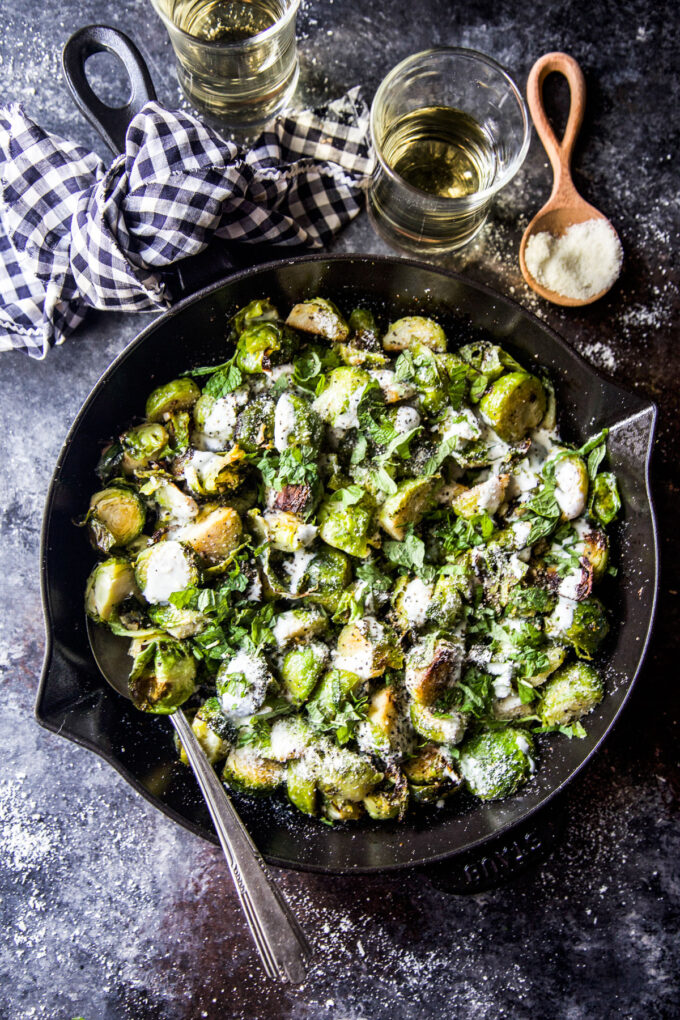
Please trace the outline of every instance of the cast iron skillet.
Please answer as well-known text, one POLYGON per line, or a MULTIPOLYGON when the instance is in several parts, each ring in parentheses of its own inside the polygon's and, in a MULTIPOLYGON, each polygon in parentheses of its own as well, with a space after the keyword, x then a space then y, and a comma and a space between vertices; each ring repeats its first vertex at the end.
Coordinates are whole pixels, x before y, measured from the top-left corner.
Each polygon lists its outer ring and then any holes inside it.
POLYGON ((656 414, 654 405, 605 381, 542 323, 514 303, 456 275, 397 258, 350 256, 312 256, 276 262, 238 274, 185 300, 148 326, 108 369, 85 402, 62 449, 47 500, 42 543, 42 585, 48 637, 44 669, 37 701, 37 718, 43 725, 99 753, 151 802, 192 831, 216 841, 209 819, 189 771, 177 766, 170 727, 163 720, 141 714, 113 692, 97 670, 87 641, 82 591, 95 558, 83 531, 72 524, 83 512, 96 483, 94 472, 102 444, 141 414, 149 389, 191 367, 226 360, 226 318, 249 300, 267 295, 284 309, 299 300, 319 294, 331 297, 345 310, 367 301, 383 319, 413 312, 437 317, 454 341, 464 321, 491 334, 526 364, 547 367, 556 385, 562 437, 579 442, 603 426, 610 427, 609 456, 621 486, 626 515, 613 539, 619 574, 606 596, 616 622, 603 658, 608 692, 601 706, 587 720, 587 739, 569 741, 558 736, 543 740, 539 773, 523 792, 505 802, 482 804, 456 800, 442 811, 409 818, 405 824, 332 828, 304 817, 277 800, 238 799, 238 807, 258 847, 270 863, 326 872, 372 871, 425 863, 467 850, 524 819, 555 795, 589 759, 617 718, 641 666, 653 618, 657 571, 655 523, 648 482, 648 465, 656 414))
MULTIPOLYGON (((194 833, 218 842, 190 771, 178 765, 168 721, 140 713, 111 689, 96 667, 88 641, 83 606, 84 583, 95 559, 84 532, 72 523, 83 514, 96 483, 94 472, 102 444, 141 414, 150 388, 193 366, 225 361, 227 318, 247 301, 267 295, 283 308, 318 294, 332 298, 346 311, 361 302, 371 305, 383 322, 407 313, 433 315, 442 323, 452 342, 480 329, 493 336, 526 364, 545 367, 556 385, 562 438, 579 442, 604 426, 610 427, 609 460, 619 479, 626 513, 614 534, 614 558, 620 573, 605 596, 616 622, 601 660, 607 679, 607 695, 588 720, 585 740, 542 739, 540 768, 534 780, 509 801, 485 804, 457 797, 441 811, 409 816, 405 824, 370 824, 331 828, 301 815, 281 800, 236 798, 241 815, 265 858, 272 864, 323 872, 371 872, 433 862, 471 849, 525 820, 557 794, 591 757, 615 722, 639 672, 652 628, 657 585, 657 541, 648 475, 656 415, 655 405, 608 382, 577 356, 554 332, 513 302, 459 276, 408 260, 370 256, 309 256, 278 261, 232 275, 182 301, 147 327, 105 372, 78 414, 59 457, 47 499, 42 536, 42 590, 47 636, 45 660, 35 709, 40 724, 98 753, 150 802, 194 833)), ((103 48, 125 49, 128 41, 118 33, 104 37, 87 28, 76 36, 81 54, 103 48)), ((103 117, 89 112, 98 127, 103 117)))

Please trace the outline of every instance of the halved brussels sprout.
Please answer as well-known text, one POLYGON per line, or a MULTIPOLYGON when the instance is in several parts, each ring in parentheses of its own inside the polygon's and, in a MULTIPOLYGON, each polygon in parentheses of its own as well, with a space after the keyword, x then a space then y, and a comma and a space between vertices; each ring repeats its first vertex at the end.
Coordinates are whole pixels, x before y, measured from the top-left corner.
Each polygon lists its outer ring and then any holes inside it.
POLYGON ((349 324, 351 335, 348 343, 338 343, 338 352, 344 363, 351 366, 380 367, 389 364, 390 359, 383 351, 374 317, 370 310, 358 308, 350 314, 349 324))
POLYGON ((590 659, 609 632, 609 625, 606 611, 602 603, 594 596, 579 602, 576 602, 562 598, 551 616, 546 619, 546 632, 555 639, 570 642, 579 657, 590 659))
POLYGON ((431 504, 434 492, 439 482, 439 478, 408 478, 398 484, 397 492, 387 498, 380 509, 378 516, 378 524, 393 538, 401 542, 405 536, 407 525, 418 523, 431 504))
POLYGON ((383 339, 383 347, 389 351, 401 351, 412 348, 415 344, 420 344, 434 351, 442 353, 446 351, 447 343, 446 336, 441 326, 433 320, 420 316, 408 316, 400 319, 391 324, 383 339))
POLYGON ((427 620, 432 622, 441 630, 446 631, 452 629, 458 622, 461 614, 462 606, 460 587, 460 579, 450 575, 441 575, 436 582, 433 594, 427 610, 427 620))
POLYGON ((274 681, 266 660, 260 655, 240 651, 236 656, 222 662, 216 677, 216 687, 222 708, 226 716, 237 719, 252 715, 263 706, 268 692, 274 681))
POLYGON ((402 768, 408 782, 410 795, 416 802, 426 804, 436 803, 446 798, 460 789, 462 782, 461 776, 444 749, 429 744, 420 748, 403 763, 402 768))
POLYGON ((337 643, 337 655, 338 663, 342 662, 342 668, 354 673, 366 679, 382 676, 387 668, 399 668, 403 661, 403 655, 396 635, 389 627, 372 617, 365 617, 343 627, 338 636, 337 643))
POLYGON ((125 487, 113 485, 96 493, 91 497, 89 510, 86 519, 91 542, 98 551, 106 553, 114 548, 126 546, 142 532, 146 519, 146 506, 137 493, 125 487))
POLYGON ((423 705, 430 705, 460 679, 464 650, 461 643, 436 635, 430 635, 413 646, 407 655, 405 677, 405 685, 414 700, 423 705))
POLYGON ((519 729, 508 727, 504 729, 484 732, 466 742, 461 749, 460 765, 463 776, 471 793, 483 800, 493 800, 502 799, 515 793, 529 778, 533 771, 533 743, 529 734, 519 729))
POLYGON ((274 445, 281 454, 290 447, 301 447, 306 456, 316 453, 323 438, 324 430, 323 423, 318 413, 304 397, 294 393, 283 393, 277 401, 274 420, 274 445))
POLYGON ((157 459, 166 452, 169 440, 168 432, 160 422, 150 422, 132 428, 120 437, 120 442, 124 452, 122 462, 123 469, 126 474, 145 467, 152 461, 157 459))
POLYGON ((589 513, 605 527, 615 519, 621 508, 621 501, 615 475, 609 472, 600 472, 593 481, 589 503, 589 513))
POLYGON ((191 409, 201 395, 200 389, 192 379, 185 377, 170 382, 154 389, 149 396, 146 403, 146 417, 152 422, 161 422, 176 411, 187 411, 191 409))
MULTIPOLYGON (((199 708, 192 721, 192 729, 209 761, 213 765, 227 757, 233 742, 233 730, 223 713, 218 698, 210 698, 199 708)), ((180 744, 180 759, 184 764, 188 764, 188 759, 184 749, 180 744)))
POLYGON ((375 500, 366 490, 360 490, 357 499, 351 489, 340 489, 324 500, 318 512, 319 530, 319 537, 327 544, 352 556, 363 558, 369 555, 371 542, 375 537, 375 500))
POLYGON ((180 462, 184 479, 191 492, 198 496, 213 496, 225 493, 238 487, 241 481, 241 471, 243 464, 244 452, 237 445, 228 453, 222 453, 194 450, 180 462))
POLYGON ((230 789, 251 794, 267 794, 272 792, 281 785, 286 775, 286 766, 274 761, 261 757, 253 747, 248 745, 231 750, 226 760, 222 776, 223 780, 230 789))
POLYGON ((184 525, 196 518, 199 513, 199 508, 197 503, 194 499, 183 492, 173 483, 162 477, 157 482, 153 479, 154 491, 149 493, 146 482, 142 487, 142 492, 147 495, 151 495, 158 508, 158 525, 162 527, 170 525, 184 525))
POLYGON ((273 443, 274 435, 275 402, 272 397, 267 394, 262 394, 255 397, 238 415, 235 430, 235 438, 239 446, 250 454, 258 449, 270 447, 273 443))
POLYGON ((240 408, 248 403, 250 398, 247 387, 241 387, 218 399, 209 393, 204 392, 193 408, 193 417, 199 436, 194 438, 194 445, 200 445, 204 450, 217 451, 228 449, 234 439, 240 408))
POLYGON ((398 690, 392 685, 379 688, 370 698, 366 713, 366 718, 357 726, 357 739, 360 749, 384 757, 397 753, 401 750, 407 725, 403 717, 402 702, 398 690))
POLYGON ((364 812, 363 804, 355 801, 345 800, 340 797, 330 797, 323 795, 321 801, 321 811, 324 817, 333 822, 341 822, 356 821, 360 819, 364 812))
POLYGON ((298 304, 293 307, 286 320, 286 324, 302 332, 315 334, 333 342, 343 342, 349 337, 349 327, 334 304, 329 300, 322 298, 315 298, 298 304))
POLYGON ((88 616, 96 622, 107 622, 118 605, 137 592, 133 568, 127 560, 111 558, 97 564, 88 577, 85 594, 85 607, 88 616))
POLYGON ((482 398, 479 405, 481 414, 484 419, 505 442, 518 442, 532 429, 539 425, 545 413, 546 407, 545 392, 538 378, 521 371, 502 375, 482 398))
POLYGON ((515 359, 499 346, 488 341, 479 340, 461 347, 457 352, 460 358, 476 372, 485 377, 489 382, 493 382, 508 370, 515 371, 521 370, 521 367, 515 359))
POLYGON ((366 812, 372 819, 382 821, 403 818, 407 810, 409 799, 409 790, 407 782, 403 774, 394 770, 386 776, 382 784, 365 797, 363 802, 366 812))
POLYGON ((542 654, 546 656, 548 660, 548 666, 540 672, 531 676, 524 678, 525 682, 535 687, 542 685, 554 671, 562 665, 566 656, 565 650, 558 645, 551 644, 541 649, 542 654))
POLYGON ((295 714, 276 719, 271 726, 268 746, 265 753, 267 758, 283 763, 302 758, 315 737, 307 719, 299 714, 295 714))
POLYGON ((287 793, 291 803, 303 813, 313 817, 317 812, 317 794, 316 771, 310 767, 308 762, 303 758, 299 760, 293 760, 288 763, 286 774, 286 783, 287 793))
POLYGON ((271 628, 278 648, 284 647, 290 643, 304 642, 324 632, 328 625, 328 618, 321 608, 314 607, 307 609, 296 609, 287 611, 277 616, 271 628))
POLYGON ((418 387, 411 381, 397 380, 395 371, 386 368, 384 369, 371 370, 369 373, 371 377, 379 386, 386 404, 391 404, 414 397, 418 392, 418 387))
POLYGON ((289 362, 299 344, 297 338, 291 330, 269 321, 263 321, 247 327, 239 336, 236 347, 236 366, 247 374, 260 374, 271 371, 272 367, 289 362))
POLYGON ((351 562, 347 555, 339 550, 328 548, 323 548, 314 554, 307 566, 305 576, 305 586, 308 599, 319 604, 330 611, 334 611, 337 607, 343 591, 352 581, 352 571, 351 562))
POLYGON ((265 512, 260 519, 264 529, 264 533, 272 548, 281 552, 294 553, 311 545, 318 534, 316 526, 307 523, 296 514, 279 510, 265 512))
POLYGON ((205 564, 217 563, 229 556, 238 546, 242 536, 242 524, 238 512, 230 506, 214 507, 205 506, 194 522, 185 526, 177 533, 182 542, 191 547, 205 564))
POLYGON ((467 727, 468 719, 466 714, 454 711, 438 712, 414 701, 410 707, 410 714, 411 722, 416 732, 425 739, 438 743, 454 745, 460 743, 467 727))
POLYGON ((178 641, 169 639, 139 639, 131 642, 130 653, 134 658, 129 680, 130 695, 135 705, 139 710, 160 714, 169 714, 182 705, 195 691, 196 661, 190 650, 178 641))
POLYGON ((148 607, 147 614, 154 624, 175 638, 182 640, 200 633, 208 626, 209 621, 201 612, 187 608, 178 608, 170 604, 155 604, 148 607))
POLYGON ((328 647, 320 641, 312 641, 302 646, 293 648, 287 652, 280 669, 280 676, 287 693, 295 705, 303 704, 311 694, 328 660, 329 654, 328 647))
POLYGON ((458 494, 452 501, 452 508, 457 515, 467 519, 485 512, 491 515, 495 514, 498 509, 503 502, 510 477, 507 473, 502 475, 493 475, 486 481, 478 484, 458 494))
POLYGON ((604 686, 601 678, 595 668, 584 662, 570 664, 561 668, 549 679, 544 688, 540 711, 541 721, 545 726, 567 725, 579 719, 591 711, 604 697, 604 686))
POLYGON ((571 520, 580 516, 585 509, 588 496, 589 482, 587 467, 583 459, 575 453, 570 451, 562 451, 548 461, 549 470, 555 482, 554 496, 560 508, 564 520, 571 520))
POLYGON ((199 578, 199 572, 194 551, 188 546, 176 540, 166 540, 154 544, 141 551, 135 563, 135 578, 145 600, 150 603, 167 603, 171 594, 181 591, 196 584, 199 578))
POLYGON ((280 318, 278 310, 272 303, 269 298, 252 300, 232 317, 232 325, 234 333, 238 336, 246 329, 254 324, 262 322, 278 321, 280 318))
POLYGON ((434 589, 431 584, 427 584, 417 577, 410 579, 403 575, 396 582, 393 593, 394 613, 398 627, 403 631, 422 628, 426 624, 434 589))
POLYGON ((366 689, 366 681, 357 675, 348 671, 340 669, 331 669, 324 675, 312 700, 308 705, 314 715, 318 712, 327 719, 333 718, 347 698, 351 696, 356 698, 366 689))
POLYGON ((313 406, 318 414, 335 428, 346 430, 359 427, 358 408, 366 392, 373 391, 380 396, 380 388, 368 373, 359 367, 341 366, 332 370, 328 375, 325 389, 315 400, 313 406))
POLYGON ((383 778, 383 773, 377 772, 368 760, 346 748, 333 748, 331 752, 324 756, 319 765, 318 786, 322 793, 331 798, 339 798, 353 802, 362 801, 383 778))

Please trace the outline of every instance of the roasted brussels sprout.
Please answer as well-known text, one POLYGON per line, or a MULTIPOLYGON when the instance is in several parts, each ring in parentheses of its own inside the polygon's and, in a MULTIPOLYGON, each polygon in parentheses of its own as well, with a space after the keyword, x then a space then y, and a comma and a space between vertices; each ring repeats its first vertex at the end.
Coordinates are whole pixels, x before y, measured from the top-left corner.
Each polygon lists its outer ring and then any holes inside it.
POLYGON ((403 655, 396 635, 389 627, 372 617, 368 616, 362 619, 345 625, 338 636, 337 643, 337 660, 342 663, 344 668, 367 679, 382 676, 387 668, 399 668, 403 661, 403 655))
POLYGON ((511 372, 500 377, 482 398, 479 405, 481 414, 484 419, 505 442, 516 442, 522 439, 528 431, 537 426, 541 421, 546 411, 546 399, 544 390, 539 380, 535 377, 523 372, 511 372))
POLYGON ((331 752, 323 757, 319 765, 318 786, 322 793, 331 798, 337 798, 354 802, 363 800, 383 778, 383 773, 377 772, 366 759, 346 748, 334 748, 331 752))
POLYGON ((167 603, 173 593, 182 591, 198 582, 199 574, 195 553, 189 546, 175 540, 167 540, 151 545, 140 553, 135 563, 135 577, 140 590, 145 600, 150 603, 167 603))
POLYGON ((224 559, 237 548, 242 537, 242 525, 238 512, 229 506, 215 507, 206 506, 193 523, 184 526, 177 534, 181 541, 193 549, 205 565, 214 564, 224 559))
POLYGON ((275 410, 274 431, 274 445, 279 452, 283 452, 290 447, 298 447, 303 449, 307 456, 318 452, 324 433, 323 423, 316 411, 306 399, 294 393, 284 393, 278 399, 275 410))
POLYGON ((484 732, 462 744, 460 756, 460 767, 469 791, 482 800, 499 800, 514 794, 529 778, 534 769, 533 754, 533 744, 530 736, 523 730, 510 727, 504 729, 484 732))
POLYGON ((608 633, 609 627, 606 611, 600 601, 595 596, 579 602, 561 598, 551 616, 546 619, 546 633, 555 639, 565 641, 571 644, 579 657, 590 659, 608 633))
POLYGON ((195 692, 196 661, 190 650, 178 641, 169 639, 139 639, 132 642, 130 652, 133 657, 133 664, 129 680, 130 693, 135 706, 143 711, 159 714, 170 714, 182 705, 195 692))
POLYGON ((246 329, 255 324, 263 322, 277 322, 280 318, 278 310, 271 302, 268 298, 254 300, 249 303, 238 311, 232 318, 232 328, 237 337, 246 329))
POLYGON ((305 587, 310 600, 333 612, 337 607, 343 591, 352 581, 352 571, 351 562, 347 555, 339 550, 327 548, 323 548, 315 552, 307 566, 305 576, 305 587))
POLYGON ((195 500, 183 492, 174 484, 163 477, 160 477, 157 485, 155 478, 152 483, 154 487, 152 493, 148 492, 146 484, 142 486, 142 490, 145 495, 151 495, 158 509, 157 522, 159 526, 178 526, 185 525, 199 516, 199 506, 195 500))
POLYGON ((424 627, 428 619, 428 615, 433 593, 433 586, 424 582, 418 577, 410 579, 402 575, 395 584, 393 595, 394 613, 400 631, 416 630, 424 627))
POLYGON ((462 784, 461 776, 450 758, 443 749, 432 744, 427 744, 419 749, 405 761, 402 767, 407 780, 410 794, 414 801, 423 804, 438 803, 459 790, 462 784))
POLYGON ((430 705, 456 683, 460 677, 464 650, 460 642, 433 634, 421 640, 410 649, 406 660, 405 685, 411 696, 417 702, 424 705, 430 705))
POLYGON ((391 324, 383 339, 383 347, 389 351, 402 351, 414 347, 417 343, 437 352, 445 352, 447 344, 446 336, 441 326, 431 319, 420 316, 408 316, 398 320, 391 324))
POLYGON ((431 600, 427 608, 426 618, 434 624, 441 631, 451 630, 459 621, 462 609, 462 603, 459 577, 447 575, 441 575, 436 582, 431 600))
POLYGON ((346 699, 351 696, 357 698, 366 688, 366 681, 354 673, 341 669, 331 669, 323 677, 312 699, 308 704, 308 709, 311 713, 312 720, 319 712, 324 719, 330 719, 334 717, 346 699))
MULTIPOLYGON (((228 756, 235 735, 233 729, 222 712, 218 698, 210 698, 199 708, 192 721, 192 729, 210 763, 215 764, 228 756)), ((185 764, 189 764, 185 750, 181 746, 180 753, 180 760, 185 764)))
POLYGON ((146 520, 146 509, 144 503, 134 490, 121 486, 113 485, 94 494, 90 501, 90 508, 86 518, 90 539, 94 547, 100 552, 107 553, 112 549, 125 547, 141 533, 146 520))
POLYGON ((148 466, 151 461, 157 460, 166 454, 169 440, 168 432, 160 422, 150 422, 135 427, 129 430, 121 436, 120 441, 123 451, 122 465, 124 472, 128 474, 148 466))
POLYGON ((245 374, 262 374, 270 371, 275 366, 289 362, 299 344, 294 333, 285 327, 269 321, 264 321, 248 326, 239 336, 236 347, 236 365, 245 374))
POLYGON ((196 635, 205 630, 209 623, 207 617, 202 613, 196 610, 188 608, 178 608, 170 604, 155 604, 148 607, 147 612, 149 617, 155 625, 175 638, 182 640, 196 635))
POLYGON ((301 646, 290 649, 285 656, 280 669, 280 675, 286 691, 292 702, 297 705, 302 704, 308 699, 315 687, 320 676, 324 669, 329 657, 328 647, 320 641, 312 641, 301 646))
POLYGON ((560 508, 564 520, 570 520, 580 517, 585 508, 588 496, 589 482, 586 464, 580 456, 570 451, 561 451, 549 461, 546 467, 555 482, 554 496, 560 508))
POLYGON ((477 373, 489 382, 496 381, 505 371, 517 371, 522 369, 515 359, 502 348, 488 341, 478 340, 460 348, 457 353, 459 357, 477 373))
POLYGON ((493 475, 487 480, 461 492, 452 501, 453 510, 459 517, 470 518, 482 513, 495 514, 503 502, 509 479, 508 473, 501 475, 493 475))
POLYGON ((252 746, 246 745, 231 750, 226 760, 222 776, 224 782, 231 790, 253 794, 269 794, 282 784, 286 775, 286 766, 274 761, 263 758, 252 746))
POLYGON ((359 405, 367 392, 374 392, 380 395, 380 388, 367 372, 358 367, 340 366, 329 373, 325 388, 314 402, 314 408, 323 419, 337 429, 346 431, 359 426, 358 413, 359 405))
POLYGON ((621 508, 621 501, 615 475, 609 472, 601 472, 594 480, 592 485, 589 503, 589 513, 604 526, 610 524, 617 516, 621 508))
POLYGON ((334 304, 329 300, 322 298, 316 298, 297 304, 293 307, 286 320, 286 324, 302 332, 311 333, 333 342, 343 342, 349 337, 349 327, 334 304))
POLYGON ((370 310, 358 308, 352 312, 349 321, 350 334, 349 343, 338 343, 338 353, 346 365, 379 368, 390 363, 390 359, 383 351, 374 317, 370 310))
POLYGON ((453 711, 439 712, 413 701, 410 707, 410 716, 413 727, 418 734, 427 740, 442 744, 456 745, 462 740, 469 718, 463 713, 453 711))
POLYGON ((192 379, 185 377, 170 382, 154 389, 147 399, 146 406, 146 417, 152 422, 161 422, 175 412, 191 410, 193 406, 201 395, 200 390, 192 379))
POLYGON ((380 688, 372 694, 368 704, 365 719, 357 728, 357 740, 361 750, 376 754, 384 758, 399 752, 405 742, 407 725, 405 720, 399 692, 395 686, 389 685, 380 688))
POLYGON ((218 672, 216 680, 217 693, 220 699, 222 710, 227 717, 238 719, 252 715, 262 707, 268 692, 274 681, 266 660, 261 656, 242 651, 235 656, 223 662, 218 672))
POLYGON ((110 558, 94 566, 87 580, 85 596, 85 607, 88 616, 96 622, 105 622, 110 619, 114 611, 123 601, 137 592, 133 568, 127 560, 110 558))
POLYGON ((378 521, 381 527, 393 538, 400 541, 404 538, 407 525, 412 524, 417 524, 431 504, 438 480, 434 478, 411 478, 403 481, 398 485, 397 492, 387 498, 380 509, 378 516, 378 521))
POLYGON ((591 711, 603 699, 604 687, 601 679, 595 668, 583 662, 569 664, 560 668, 544 685, 540 712, 541 720, 544 726, 553 726, 566 725, 579 719, 591 711))
POLYGON ((381 821, 385 820, 402 819, 406 812, 409 800, 409 788, 404 775, 395 771, 387 774, 383 783, 364 798, 363 803, 365 809, 370 818, 381 821))
POLYGON ((311 607, 307 609, 296 609, 287 611, 276 617, 271 629, 278 647, 282 648, 291 643, 302 643, 324 632, 328 626, 328 618, 321 608, 311 607))
POLYGON ((241 472, 243 453, 237 446, 228 453, 218 453, 194 450, 182 461, 182 473, 185 481, 191 492, 197 496, 210 497, 226 493, 237 488, 241 481, 241 472))
MULTIPOLYGON (((239 409, 249 403, 249 392, 246 387, 242 387, 218 398, 205 391, 194 406, 193 416, 202 448, 212 452, 226 450, 233 442, 239 415, 239 409)), ((194 445, 199 445, 194 437, 194 445)))
POLYGON ((369 554, 370 544, 375 538, 376 531, 375 520, 375 501, 369 493, 359 487, 354 486, 347 489, 341 489, 325 499, 318 512, 319 536, 325 543, 354 557, 365 558, 369 554))
POLYGON ((317 527, 307 523, 296 514, 279 510, 267 512, 258 519, 262 527, 263 535, 270 544, 271 548, 282 552, 293 553, 306 548, 312 544, 317 534, 317 527))
POLYGON ((237 418, 234 435, 238 446, 250 454, 258 449, 270 447, 274 441, 275 408, 276 404, 272 397, 267 394, 262 394, 257 396, 242 409, 237 418))
POLYGON ((340 797, 330 797, 323 795, 321 801, 321 811, 324 817, 333 822, 346 822, 359 820, 363 815, 364 811, 363 804, 352 800, 345 800, 340 797))
POLYGON ((316 772, 303 757, 302 759, 293 760, 288 763, 286 774, 286 787, 288 796, 292 804, 303 813, 313 817, 317 812, 317 793, 316 772))

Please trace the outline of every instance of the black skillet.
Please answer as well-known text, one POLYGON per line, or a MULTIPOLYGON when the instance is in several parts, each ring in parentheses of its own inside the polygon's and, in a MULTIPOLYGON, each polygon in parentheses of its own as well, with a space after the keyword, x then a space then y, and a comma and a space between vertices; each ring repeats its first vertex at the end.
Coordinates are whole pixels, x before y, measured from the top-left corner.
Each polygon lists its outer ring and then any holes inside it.
POLYGON ((72 522, 82 514, 96 481, 94 471, 102 444, 140 414, 150 388, 195 365, 224 361, 227 352, 225 322, 234 309, 265 294, 284 308, 315 293, 330 296, 344 309, 368 302, 383 321, 414 311, 438 318, 452 339, 482 329, 528 364, 547 368, 556 386, 562 436, 578 443, 604 426, 610 427, 610 462, 619 479, 626 513, 612 536, 619 573, 605 594, 615 623, 600 662, 607 679, 607 695, 597 710, 588 717, 586 739, 541 738, 538 774, 519 795, 504 802, 485 804, 459 799, 440 811, 410 817, 404 825, 327 826, 307 819, 278 800, 238 799, 238 808, 259 849, 270 863, 316 871, 358 873, 400 868, 461 855, 500 835, 514 832, 570 782, 603 741, 621 711, 641 667, 652 627, 657 585, 657 541, 648 474, 656 415, 655 405, 604 380, 543 323, 511 301, 457 275, 404 259, 347 255, 295 257, 239 272, 182 300, 143 331, 105 372, 76 418, 59 457, 47 500, 42 539, 42 587, 48 646, 35 710, 40 724, 96 752, 113 765, 143 796, 185 827, 216 843, 216 836, 189 771, 176 765, 173 741, 163 721, 140 713, 112 690, 97 670, 87 637, 82 602, 85 580, 95 559, 84 535, 72 522))

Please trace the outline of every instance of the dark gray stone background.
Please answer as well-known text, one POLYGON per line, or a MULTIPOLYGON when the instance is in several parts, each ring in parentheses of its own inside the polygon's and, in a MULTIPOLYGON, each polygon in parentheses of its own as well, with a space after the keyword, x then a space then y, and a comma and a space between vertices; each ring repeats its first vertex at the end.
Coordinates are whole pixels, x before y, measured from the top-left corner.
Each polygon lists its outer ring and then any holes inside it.
MULTIPOLYGON (((665 569, 656 634, 647 667, 616 731, 569 793, 567 833, 552 856, 503 887, 471 898, 446 895, 423 874, 349 879, 280 872, 279 879, 317 950, 316 965, 305 986, 285 991, 262 978, 220 853, 155 811, 94 755, 38 728, 31 715, 44 646, 38 575, 39 527, 48 481, 67 428, 93 384, 149 317, 94 314, 77 334, 40 364, 14 354, 0 355, 3 417, 0 651, 3 674, 0 801, 0 1016, 13 1020, 82 1017, 88 1020, 195 1020, 199 1018, 373 1020, 540 1018, 678 1017, 678 893, 677 650, 678 617, 677 477, 679 356, 677 347, 678 133, 678 7, 674 0, 607 0, 556 2, 305 0, 300 16, 301 98, 333 96, 360 82, 369 98, 385 72, 407 54, 437 43, 469 45, 496 57, 523 83, 534 60, 548 50, 566 50, 580 61, 588 83, 588 112, 576 156, 576 179, 586 197, 612 217, 626 252, 624 274, 610 295, 590 309, 564 311, 536 299, 521 280, 516 257, 522 229, 550 191, 547 161, 536 137, 523 170, 502 196, 480 241, 449 263, 528 306, 616 380, 658 401, 661 410, 655 473, 665 569)), ((131 33, 148 59, 162 102, 180 104, 167 38, 146 0, 4 0, 0 12, 0 77, 3 101, 18 100, 45 126, 106 152, 73 106, 61 77, 60 49, 70 33, 83 24, 106 21, 131 33)), ((336 243, 337 251, 384 251, 363 214, 336 243)))

